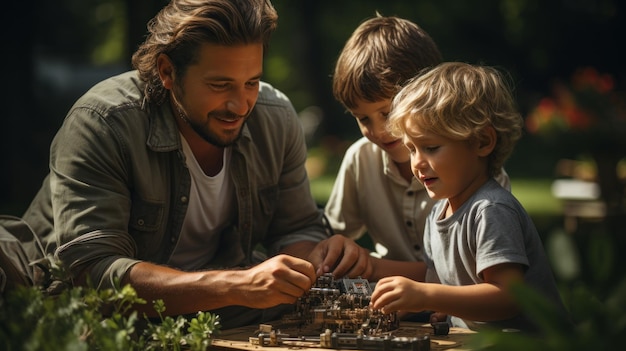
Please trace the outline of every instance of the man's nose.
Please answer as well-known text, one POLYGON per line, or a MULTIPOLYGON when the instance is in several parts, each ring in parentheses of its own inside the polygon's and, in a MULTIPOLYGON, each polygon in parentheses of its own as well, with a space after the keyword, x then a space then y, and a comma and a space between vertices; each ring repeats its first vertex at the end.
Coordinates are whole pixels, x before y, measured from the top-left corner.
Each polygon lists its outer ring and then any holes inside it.
POLYGON ((248 106, 248 96, 243 90, 237 90, 230 94, 226 103, 226 109, 231 112, 239 116, 243 116, 246 115, 249 109, 248 106))

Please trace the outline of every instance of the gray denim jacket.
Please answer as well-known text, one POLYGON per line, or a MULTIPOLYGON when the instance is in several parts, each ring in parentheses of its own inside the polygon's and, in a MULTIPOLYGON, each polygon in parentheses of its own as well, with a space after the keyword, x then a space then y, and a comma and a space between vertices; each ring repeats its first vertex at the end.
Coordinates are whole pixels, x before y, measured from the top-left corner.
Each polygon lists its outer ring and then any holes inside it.
MULTIPOLYGON (((190 185, 190 177, 186 164, 179 133, 169 104, 158 106, 144 104, 143 84, 132 71, 108 79, 96 85, 80 98, 70 110, 52 143, 50 154, 50 172, 42 187, 23 217, 41 238, 48 252, 53 252, 75 275, 87 268, 89 278, 98 287, 111 287, 116 278, 121 278, 133 264, 143 260, 161 264, 167 262, 178 240, 187 207, 190 185)), ((287 97, 266 83, 262 83, 257 103, 243 131, 242 137, 233 147, 230 175, 235 185, 238 211, 236 223, 222 234, 220 248, 207 269, 245 266, 252 263, 252 253, 257 244, 262 244, 271 256, 286 245, 303 240, 318 241, 326 238, 321 213, 311 195, 309 183, 304 165, 307 154, 303 132, 295 111, 287 97)))

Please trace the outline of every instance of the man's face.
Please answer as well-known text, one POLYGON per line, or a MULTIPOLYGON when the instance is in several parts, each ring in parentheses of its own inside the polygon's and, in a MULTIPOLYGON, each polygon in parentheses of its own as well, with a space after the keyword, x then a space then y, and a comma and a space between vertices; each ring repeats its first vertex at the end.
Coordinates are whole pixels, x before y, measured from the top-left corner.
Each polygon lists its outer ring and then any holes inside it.
MULTIPOLYGON (((213 44, 205 44, 200 47, 197 62, 189 66, 184 76, 175 78, 172 88, 174 113, 181 118, 199 135, 206 141, 216 146, 223 147, 231 145, 240 137, 242 128, 257 100, 262 72, 263 56, 263 44, 249 44, 237 46, 224 46, 213 44)), ((182 133, 185 134, 186 128, 179 123, 182 133)))
POLYGON ((387 131, 385 127, 391 104, 391 99, 374 102, 362 100, 358 100, 355 108, 349 111, 356 119, 362 135, 378 146, 383 150, 389 154, 392 160, 398 163, 409 162, 409 154, 401 139, 391 136, 387 131))

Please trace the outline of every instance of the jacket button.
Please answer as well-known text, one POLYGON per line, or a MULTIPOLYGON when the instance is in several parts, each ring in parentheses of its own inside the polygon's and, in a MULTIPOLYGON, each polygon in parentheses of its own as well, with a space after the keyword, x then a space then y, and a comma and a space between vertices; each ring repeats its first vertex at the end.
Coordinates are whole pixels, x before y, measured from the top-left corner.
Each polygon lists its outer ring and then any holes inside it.
POLYGON ((182 196, 180 199, 181 203, 187 203, 188 199, 188 197, 186 196, 182 196))
POLYGON ((137 222, 138 225, 143 226, 145 222, 144 221, 143 219, 138 219, 137 222))

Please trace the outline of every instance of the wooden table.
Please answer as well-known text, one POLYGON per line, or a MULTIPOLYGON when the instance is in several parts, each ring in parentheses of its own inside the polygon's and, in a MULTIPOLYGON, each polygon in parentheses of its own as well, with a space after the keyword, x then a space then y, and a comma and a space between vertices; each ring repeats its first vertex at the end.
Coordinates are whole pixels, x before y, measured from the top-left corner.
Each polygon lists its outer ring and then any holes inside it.
MULTIPOLYGON (((424 335, 429 335, 431 343, 429 348, 434 351, 443 350, 462 350, 466 351, 470 350, 467 345, 468 342, 474 332, 470 330, 461 328, 450 328, 449 334, 444 336, 433 335, 433 328, 428 324, 402 322, 399 328, 391 334, 395 337, 414 337, 424 335)), ((310 345, 293 347, 293 345, 285 346, 264 346, 254 345, 250 343, 249 338, 256 335, 260 326, 256 325, 221 331, 217 338, 212 340, 211 349, 221 351, 243 350, 254 351, 293 351, 294 349, 303 350, 311 349, 320 350, 333 350, 310 345)))

